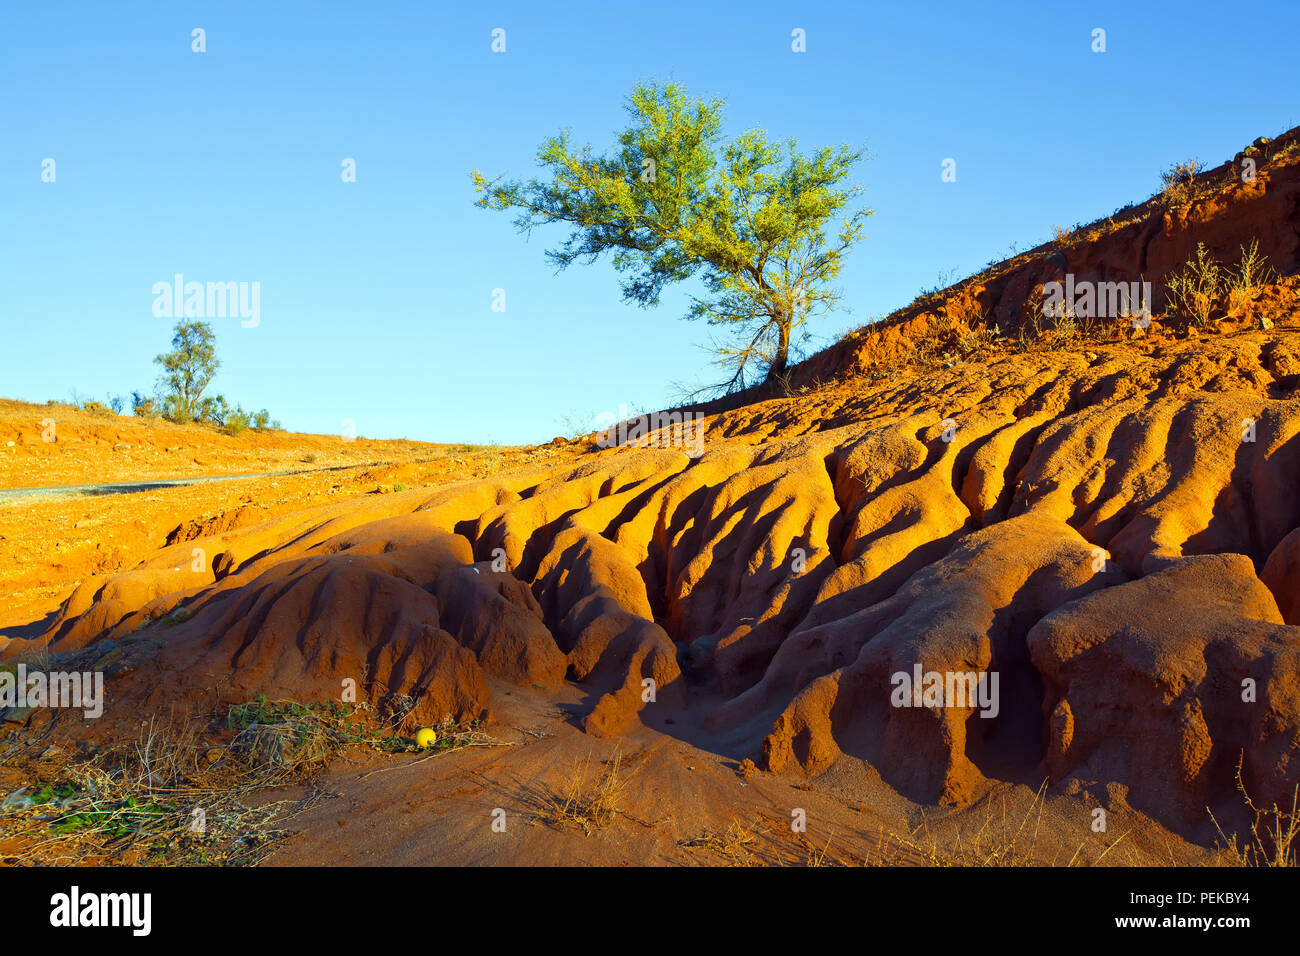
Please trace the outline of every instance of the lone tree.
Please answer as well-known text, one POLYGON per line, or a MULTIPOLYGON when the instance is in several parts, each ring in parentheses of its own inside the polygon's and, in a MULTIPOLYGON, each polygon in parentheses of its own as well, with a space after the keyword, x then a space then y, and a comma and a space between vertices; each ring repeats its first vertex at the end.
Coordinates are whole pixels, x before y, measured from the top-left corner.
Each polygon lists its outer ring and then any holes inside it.
POLYGON ((178 323, 173 330, 172 351, 156 356, 154 361, 164 369, 159 385, 164 403, 164 413, 170 420, 182 422, 194 420, 202 410, 201 397, 214 376, 220 364, 215 354, 215 336, 209 323, 195 321, 178 323))
POLYGON ((749 130, 730 142, 722 142, 722 100, 692 99, 680 85, 639 84, 632 89, 627 106, 631 119, 612 154, 596 155, 590 146, 574 149, 568 130, 544 142, 536 156, 547 176, 526 181, 489 180, 477 169, 472 174, 480 208, 518 211, 515 224, 524 233, 545 222, 568 223, 573 229, 563 245, 546 253, 561 270, 576 261, 593 262, 608 251, 617 270, 629 276, 621 282, 623 298, 644 307, 657 306, 665 286, 699 274, 707 294, 693 299, 686 317, 732 328, 733 341, 716 345, 720 363, 734 373, 716 388, 731 391, 750 385, 755 368, 765 369, 768 382, 786 372, 792 336, 810 317, 835 307, 839 295, 828 286, 840 272, 845 252, 862 236, 866 208, 849 208, 862 187, 845 183, 863 152, 844 146, 800 154, 795 141, 770 142, 762 130, 749 130), (827 231, 841 215, 838 233, 828 242, 827 231))

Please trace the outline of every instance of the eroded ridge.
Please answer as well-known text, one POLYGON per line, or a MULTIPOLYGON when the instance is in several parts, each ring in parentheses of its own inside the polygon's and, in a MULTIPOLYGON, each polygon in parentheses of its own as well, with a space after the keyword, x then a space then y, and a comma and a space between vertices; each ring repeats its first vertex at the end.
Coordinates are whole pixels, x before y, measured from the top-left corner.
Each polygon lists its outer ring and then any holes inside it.
POLYGON ((719 744, 774 771, 819 774, 844 758, 866 760, 910 798, 964 805, 1001 779, 1123 780, 1147 811, 1191 819, 1231 787, 1237 761, 1258 800, 1280 802, 1300 780, 1300 402, 1285 380, 1300 363, 1300 332, 1284 328, 1139 352, 1118 345, 1089 353, 1032 353, 869 387, 857 380, 710 416, 703 454, 666 446, 595 450, 575 461, 435 489, 417 489, 292 513, 251 527, 198 534, 153 553, 132 570, 84 581, 39 641, 11 641, 2 654, 75 653, 109 670, 110 715, 237 702, 254 695, 333 700, 346 678, 378 709, 402 707, 418 720, 492 717, 492 681, 547 689, 569 680, 590 691, 578 723, 591 735, 614 736, 641 719, 662 727, 685 708, 702 716, 719 744), (983 678, 997 700, 910 706, 897 676, 934 673, 983 678))

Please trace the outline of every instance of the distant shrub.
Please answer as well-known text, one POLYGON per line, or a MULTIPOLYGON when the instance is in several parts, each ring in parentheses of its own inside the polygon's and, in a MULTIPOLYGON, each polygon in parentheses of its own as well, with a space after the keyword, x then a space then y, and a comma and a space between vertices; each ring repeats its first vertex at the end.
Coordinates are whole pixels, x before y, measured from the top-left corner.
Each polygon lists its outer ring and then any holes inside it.
POLYGON ((193 421, 216 428, 229 435, 237 435, 251 428, 259 430, 280 428, 278 422, 272 422, 265 408, 255 413, 244 410, 238 405, 231 407, 222 394, 201 399, 194 406, 192 418, 185 418, 183 410, 174 403, 169 403, 169 408, 163 414, 168 419, 177 422, 193 421))
POLYGON ((408 486, 403 483, 398 482, 393 484, 392 488, 393 492, 401 492, 407 490, 408 486))
POLYGON ((116 414, 111 408, 100 402, 92 399, 81 399, 76 402, 76 407, 86 413, 99 416, 108 416, 116 414))
POLYGON ((317 462, 317 455, 314 453, 307 453, 301 457, 300 461, 304 463, 311 464, 317 462))
POLYGON ((163 401, 161 413, 162 417, 171 422, 178 424, 185 424, 195 421, 196 417, 192 410, 174 396, 168 396, 163 401))
POLYGON ((221 394, 201 399, 194 405, 194 420, 201 423, 217 427, 224 426, 233 411, 221 394))
POLYGON ((237 435, 247 430, 250 426, 250 414, 237 407, 225 415, 221 430, 230 435, 237 435))
POLYGON ((1192 159, 1175 165, 1161 174, 1163 185, 1162 193, 1167 202, 1173 205, 1185 204, 1195 198, 1196 192, 1195 178, 1205 168, 1199 161, 1192 159))
POLYGON ((160 413, 157 399, 151 396, 144 395, 137 391, 132 393, 131 400, 132 414, 138 417, 147 418, 158 418, 160 413))

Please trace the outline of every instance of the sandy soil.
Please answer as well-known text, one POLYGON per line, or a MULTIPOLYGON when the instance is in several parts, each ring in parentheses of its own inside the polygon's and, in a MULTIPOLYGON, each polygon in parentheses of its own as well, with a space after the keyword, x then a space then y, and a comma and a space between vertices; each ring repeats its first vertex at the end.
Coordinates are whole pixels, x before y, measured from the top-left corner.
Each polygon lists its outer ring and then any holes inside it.
MULTIPOLYGON (((503 746, 455 751, 435 758, 354 755, 339 760, 313 787, 325 797, 284 824, 297 832, 267 865, 688 865, 792 865, 796 866, 978 864, 1214 865, 1222 859, 1132 811, 1103 791, 1042 798, 1032 784, 1003 785, 971 808, 936 809, 901 798, 867 763, 857 760, 813 781, 740 769, 740 763, 685 714, 668 723, 651 720, 615 740, 594 740, 576 726, 571 713, 582 710, 581 692, 571 685, 558 695, 497 684, 494 688, 502 705, 492 734, 503 746), (571 794, 574 779, 588 782, 579 792, 590 793, 616 758, 622 785, 609 823, 589 826, 554 809, 571 794), (1093 808, 1110 807, 1107 833, 1092 832, 1093 808), (795 832, 797 810, 803 810, 804 830, 795 832), (492 825, 504 818, 504 832, 492 825)), ((305 787, 266 794, 268 798, 303 797, 305 787)))
MULTIPOLYGON (((848 337, 798 367, 785 388, 703 405, 698 445, 671 421, 623 448, 596 448, 590 437, 531 448, 449 447, 273 433, 239 435, 0 402, 0 486, 13 488, 315 469, 107 497, 0 499, 0 664, 33 659, 107 675, 111 695, 102 721, 48 707, 0 714, 0 787, 50 780, 133 740, 155 715, 188 717, 200 734, 184 745, 207 766, 230 767, 230 711, 262 697, 332 708, 350 683, 364 712, 405 736, 422 726, 480 727, 484 745, 418 757, 348 747, 314 777, 247 797, 252 802, 308 797, 269 862, 426 864, 1184 864, 1229 862, 1218 826, 1249 840, 1252 808, 1286 807, 1300 787, 1300 238, 1300 140, 1291 133, 1277 163, 1247 186, 1227 166, 1206 172, 1202 197, 1171 209, 1154 200, 1006 262, 848 337), (1173 315, 1139 328, 1123 317, 1086 330, 1021 321, 1047 281, 1065 268, 1096 278, 1129 275, 1136 260, 1158 282, 1204 241, 1223 257, 1255 238, 1282 274, 1226 298, 1198 328, 1173 315), (996 706, 894 693, 898 678, 916 673, 1002 682, 996 706)), ((0 838, 0 860, 26 852, 0 838)))

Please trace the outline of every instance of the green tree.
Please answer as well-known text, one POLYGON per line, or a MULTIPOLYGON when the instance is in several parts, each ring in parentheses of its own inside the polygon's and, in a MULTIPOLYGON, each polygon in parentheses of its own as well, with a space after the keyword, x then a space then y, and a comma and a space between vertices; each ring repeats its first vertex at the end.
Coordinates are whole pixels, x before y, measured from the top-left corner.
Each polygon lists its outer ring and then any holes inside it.
POLYGON ((210 383, 220 364, 215 354, 215 336, 209 323, 195 321, 177 323, 174 329, 171 351, 157 356, 154 361, 164 369, 159 384, 166 416, 175 421, 184 422, 194 420, 205 409, 201 404, 201 396, 210 383))
POLYGON ((574 262, 592 262, 608 251, 617 270, 627 276, 621 283, 624 299, 646 308, 657 305, 666 286, 698 274, 707 294, 693 297, 687 317, 731 328, 731 341, 718 344, 719 362, 734 373, 717 387, 732 390, 749 385, 755 369, 764 369, 768 380, 786 371, 793 337, 811 316, 835 307, 839 296, 829 286, 841 269, 845 253, 861 236, 868 209, 851 207, 862 188, 846 181, 864 152, 844 146, 801 153, 794 140, 771 142, 762 130, 751 130, 726 143, 721 135, 723 101, 692 99, 680 85, 635 85, 626 106, 631 119, 611 154, 597 155, 590 146, 574 148, 568 130, 544 141, 535 158, 547 174, 525 181, 486 178, 478 169, 471 173, 481 208, 517 211, 516 226, 524 233, 543 223, 565 223, 572 228, 566 242, 546 254, 562 270, 574 262), (833 239, 826 235, 840 220, 833 239))
POLYGON ((146 418, 153 418, 158 416, 157 401, 153 396, 148 396, 138 391, 133 391, 131 402, 133 415, 146 418))

